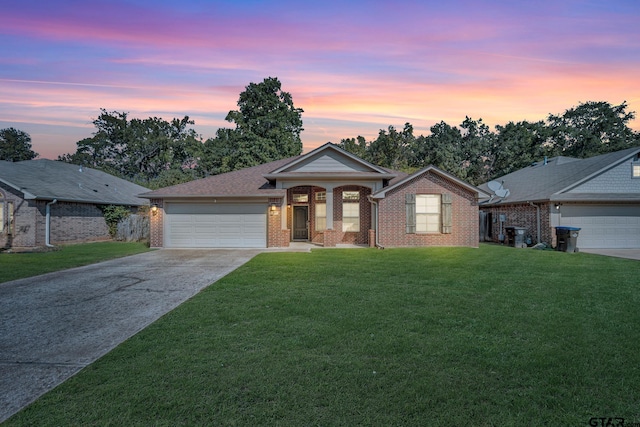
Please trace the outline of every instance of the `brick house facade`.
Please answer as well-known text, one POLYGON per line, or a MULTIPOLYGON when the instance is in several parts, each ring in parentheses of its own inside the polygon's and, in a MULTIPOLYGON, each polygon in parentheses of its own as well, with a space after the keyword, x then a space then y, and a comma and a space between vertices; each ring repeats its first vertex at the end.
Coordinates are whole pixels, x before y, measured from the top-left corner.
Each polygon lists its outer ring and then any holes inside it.
POLYGON ((556 227, 573 227, 580 228, 576 246, 585 249, 640 249, 640 146, 627 149, 582 159, 559 156, 536 163, 479 186, 483 190, 492 196, 480 202, 480 210, 483 215, 490 215, 484 226, 483 234, 488 240, 499 242, 507 226, 523 227, 525 236, 531 237, 531 243, 544 243, 556 247, 556 227))
POLYGON ((302 241, 330 247, 346 244, 369 246, 478 246, 478 198, 482 191, 432 166, 410 176, 371 164, 329 143, 307 154, 157 190, 143 194, 157 210, 151 218, 151 247, 288 247, 292 241, 302 241), (410 193, 432 195, 443 201, 442 210, 436 208, 436 227, 428 232, 419 230, 407 232, 405 196, 410 193))
POLYGON ((137 198, 137 194, 149 190, 99 171, 85 168, 80 173, 77 166, 49 160, 33 160, 15 163, 0 162, 0 250, 23 248, 31 248, 62 244, 106 240, 112 239, 100 205, 125 205, 136 211, 137 207, 145 204, 145 200, 137 198))

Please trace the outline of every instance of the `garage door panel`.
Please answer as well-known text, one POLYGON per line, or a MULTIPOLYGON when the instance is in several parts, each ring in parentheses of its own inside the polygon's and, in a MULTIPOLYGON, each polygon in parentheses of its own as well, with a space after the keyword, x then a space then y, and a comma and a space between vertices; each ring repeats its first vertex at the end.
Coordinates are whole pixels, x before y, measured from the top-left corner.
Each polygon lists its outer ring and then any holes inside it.
POLYGON ((562 209, 561 226, 573 226, 581 228, 577 243, 579 248, 640 248, 640 206, 629 205, 625 206, 564 205, 562 209))
POLYGON ((266 247, 266 217, 267 208, 266 204, 178 203, 167 203, 165 209, 166 216, 165 227, 165 247, 201 248, 230 247, 236 248, 249 247, 266 247))

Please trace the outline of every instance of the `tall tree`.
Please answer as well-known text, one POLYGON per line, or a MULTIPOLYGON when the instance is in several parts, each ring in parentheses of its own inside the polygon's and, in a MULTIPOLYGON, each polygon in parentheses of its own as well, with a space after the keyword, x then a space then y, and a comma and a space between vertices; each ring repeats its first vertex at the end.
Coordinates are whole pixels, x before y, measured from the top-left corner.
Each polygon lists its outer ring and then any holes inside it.
POLYGON ((472 119, 467 116, 460 126, 463 131, 463 135, 460 147, 460 155, 461 167, 464 171, 464 179, 472 184, 477 185, 488 180, 488 176, 491 150, 495 136, 481 118, 477 120, 472 119))
POLYGON ((413 127, 410 123, 406 123, 402 131, 398 132, 394 126, 389 126, 387 131, 380 129, 377 139, 371 142, 368 147, 368 157, 371 162, 377 165, 390 168, 396 170, 406 169, 408 166, 408 150, 414 143, 413 127))
POLYGON ((458 177, 463 178, 467 175, 462 165, 461 147, 462 139, 462 133, 457 127, 453 127, 443 121, 441 121, 430 128, 431 134, 423 138, 417 138, 422 143, 417 145, 415 150, 415 155, 420 161, 416 166, 421 167, 427 166, 431 164, 458 177))
POLYGON ((502 176, 525 167, 552 154, 553 147, 549 140, 549 131, 544 122, 531 122, 523 121, 518 123, 510 122, 503 126, 497 124, 496 129, 497 133, 492 148, 489 165, 487 180, 502 176))
POLYGON ((368 148, 366 140, 363 136, 359 136, 356 138, 350 138, 342 139, 338 146, 347 151, 363 159, 368 160, 368 148))
POLYGON ((235 129, 220 129, 215 137, 227 147, 225 151, 229 156, 227 164, 231 170, 263 163, 283 158, 299 155, 302 151, 302 142, 300 136, 302 129, 302 116, 303 110, 294 106, 292 97, 290 93, 282 91, 281 82, 276 78, 269 77, 260 83, 250 83, 240 95, 238 102, 238 110, 232 110, 226 115, 226 120, 235 124, 235 129))
POLYGON ((188 116, 168 122, 156 117, 145 119, 128 119, 128 114, 123 112, 108 112, 102 109, 99 117, 93 122, 97 130, 92 138, 86 138, 78 142, 76 152, 60 156, 59 160, 90 166, 153 187, 155 180, 176 182, 175 181, 194 179, 193 171, 202 148, 198 136, 193 129, 187 127, 193 123, 188 116))
POLYGON ((626 101, 619 105, 615 106, 607 102, 589 102, 583 103, 576 107, 567 110, 561 115, 549 115, 548 123, 553 139, 555 154, 583 158, 632 147, 638 143, 637 137, 627 124, 635 118, 635 112, 627 112, 628 105, 626 101))
POLYGON ((32 150, 31 139, 30 135, 23 131, 11 127, 0 130, 0 160, 10 161, 13 162, 27 160, 31 160, 37 157, 39 155, 32 150))

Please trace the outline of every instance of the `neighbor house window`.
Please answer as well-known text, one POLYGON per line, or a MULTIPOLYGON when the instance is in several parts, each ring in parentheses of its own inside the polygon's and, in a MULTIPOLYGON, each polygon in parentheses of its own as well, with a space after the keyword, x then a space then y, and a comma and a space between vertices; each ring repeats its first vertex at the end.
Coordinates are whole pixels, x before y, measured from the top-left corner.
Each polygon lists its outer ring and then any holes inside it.
POLYGON ((636 162, 632 163, 632 177, 635 178, 640 178, 640 162, 636 162))
POLYGON ((342 193, 343 203, 343 232, 356 232, 360 231, 360 195, 359 191, 345 191, 342 193))
POLYGON ((416 233, 440 233, 441 215, 440 205, 441 205, 440 195, 432 194, 426 195, 416 195, 416 233))
POLYGON ((7 233, 9 234, 13 234, 14 214, 14 203, 12 202, 7 202, 7 217, 8 215, 7 222, 7 233))

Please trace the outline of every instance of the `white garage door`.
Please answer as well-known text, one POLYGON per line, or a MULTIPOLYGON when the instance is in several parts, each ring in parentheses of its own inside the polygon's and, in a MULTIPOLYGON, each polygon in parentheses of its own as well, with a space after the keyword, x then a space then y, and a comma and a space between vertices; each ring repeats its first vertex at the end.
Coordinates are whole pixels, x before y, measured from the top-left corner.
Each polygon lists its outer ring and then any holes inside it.
POLYGON ((561 226, 573 226, 581 228, 577 242, 578 248, 640 248, 640 206, 624 206, 563 205, 561 213, 561 226))
POLYGON ((172 248, 261 248, 266 247, 267 231, 267 204, 235 204, 213 203, 165 203, 165 224, 164 231, 165 247, 172 248))

